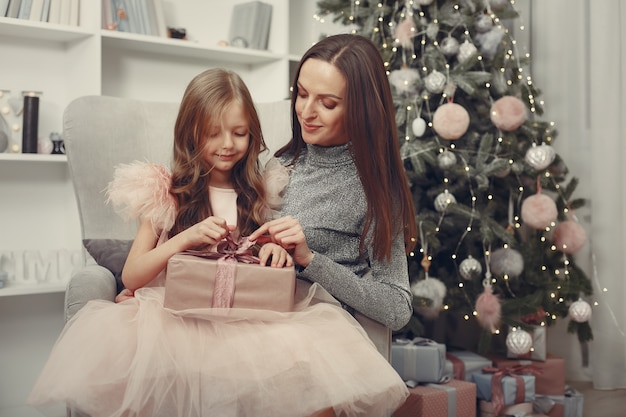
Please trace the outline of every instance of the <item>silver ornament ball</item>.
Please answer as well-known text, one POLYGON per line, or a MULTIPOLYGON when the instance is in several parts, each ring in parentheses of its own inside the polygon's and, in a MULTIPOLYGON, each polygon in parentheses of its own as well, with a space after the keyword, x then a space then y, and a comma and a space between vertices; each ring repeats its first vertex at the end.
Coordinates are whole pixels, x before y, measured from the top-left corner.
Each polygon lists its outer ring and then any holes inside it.
POLYGON ((539 145, 533 144, 533 146, 526 151, 525 157, 525 161, 532 167, 536 170, 542 170, 548 167, 555 160, 556 154, 555 150, 551 146, 544 144, 539 145))
POLYGON ((576 322, 581 323, 587 322, 591 318, 592 312, 591 306, 585 300, 579 299, 571 304, 569 308, 569 317, 576 322))
POLYGON ((481 275, 482 271, 482 267, 479 261, 470 255, 470 256, 461 262, 459 266, 459 272, 462 277, 466 280, 472 280, 476 276, 481 275))
POLYGON ((442 40, 439 47, 442 53, 446 56, 453 56, 457 54, 459 50, 459 43, 456 38, 452 37, 453 36, 448 36, 442 40))
POLYGON ((452 203, 456 203, 456 200, 453 194, 446 190, 441 193, 435 198, 434 205, 436 211, 441 213, 445 211, 448 205, 452 203))
POLYGON ((515 355, 522 355, 527 354, 530 350, 532 346, 533 342, 532 337, 530 333, 520 328, 512 328, 507 335, 506 340, 506 346, 509 351, 515 355))
POLYGON ((457 161, 456 155, 452 152, 448 150, 444 150, 444 151, 440 153, 437 157, 438 161, 438 164, 441 169, 446 169, 451 167, 455 165, 457 161))

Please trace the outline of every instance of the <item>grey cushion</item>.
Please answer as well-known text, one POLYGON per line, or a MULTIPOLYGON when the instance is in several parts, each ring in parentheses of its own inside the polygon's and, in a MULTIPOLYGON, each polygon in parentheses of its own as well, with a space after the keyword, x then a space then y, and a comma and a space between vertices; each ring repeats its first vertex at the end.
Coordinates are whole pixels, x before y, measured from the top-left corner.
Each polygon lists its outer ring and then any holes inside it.
POLYGON ((116 282, 117 292, 121 291, 124 287, 120 277, 127 257, 133 242, 132 240, 112 239, 84 239, 83 244, 87 251, 94 259, 96 263, 108 269, 114 275, 116 282))

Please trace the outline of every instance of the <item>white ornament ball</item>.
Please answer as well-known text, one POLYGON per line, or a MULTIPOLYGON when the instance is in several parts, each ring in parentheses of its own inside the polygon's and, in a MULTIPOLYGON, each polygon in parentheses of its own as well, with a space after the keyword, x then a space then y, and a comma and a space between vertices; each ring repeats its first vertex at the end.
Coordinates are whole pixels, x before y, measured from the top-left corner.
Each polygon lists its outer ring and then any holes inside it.
POLYGON ((511 248, 501 248, 492 252, 489 259, 490 268, 492 273, 497 276, 502 276, 506 275, 510 277, 518 277, 523 272, 524 266, 524 259, 520 252, 511 248))
POLYGON ((438 107, 433 116, 433 120, 432 122, 433 128, 442 139, 450 140, 454 140, 458 139, 466 133, 470 123, 470 116, 466 109, 457 103, 449 102, 438 107))
POLYGON ((415 92, 415 83, 420 79, 420 75, 415 69, 409 68, 400 68, 402 69, 395 70, 390 73, 388 77, 390 83, 396 90, 400 94, 409 94, 415 92))
POLYGON ((457 59, 461 62, 463 62, 470 58, 472 56, 477 52, 477 49, 475 45, 471 43, 467 40, 466 40, 459 46, 459 51, 457 55, 457 59))
POLYGON ((437 70, 433 70, 429 75, 425 77, 424 81, 426 89, 431 93, 437 94, 443 92, 447 81, 445 75, 437 70))
POLYGON ((441 213, 445 211, 448 205, 452 203, 456 203, 456 200, 453 194, 446 190, 441 193, 435 198, 434 205, 436 211, 441 213))
POLYGON ((523 355, 527 354, 530 350, 532 346, 533 342, 532 337, 529 332, 519 328, 512 328, 507 335, 506 340, 506 347, 512 354, 517 355, 523 355))
POLYGON ((553 199, 544 194, 536 194, 526 198, 522 203, 521 212, 521 217, 524 223, 530 227, 537 230, 545 229, 557 220, 558 213, 557 206, 553 199))
POLYGON ((427 307, 416 307, 416 310, 426 318, 436 318, 442 306, 446 293, 446 287, 444 283, 437 278, 427 277, 426 279, 418 281, 411 286, 411 291, 414 296, 430 299, 433 303, 427 307))
POLYGON ((459 272, 463 279, 468 280, 472 280, 476 276, 482 275, 482 267, 479 261, 470 255, 470 256, 461 262, 459 266, 459 272))
POLYGON ((442 53, 446 56, 452 56, 456 55, 459 51, 460 44, 457 39, 451 36, 447 36, 447 37, 443 39, 440 43, 439 47, 442 53))
POLYGON ((495 126, 504 131, 508 132, 513 131, 520 127, 527 120, 527 114, 525 105, 519 98, 511 96, 504 96, 494 102, 491 108, 490 115, 491 120, 495 126))
POLYGON ((444 150, 444 151, 440 153, 437 157, 438 161, 438 164, 441 169, 446 169, 451 167, 455 165, 457 161, 456 155, 452 152, 448 150, 444 150))
POLYGON ((585 301, 580 299, 571 304, 569 308, 569 317, 576 322, 583 323, 587 321, 591 318, 592 312, 591 306, 585 301))
POLYGON ((475 27, 478 32, 483 33, 490 31, 493 27, 493 22, 490 16, 486 14, 481 14, 477 19, 475 23, 475 27))
POLYGON ((423 118, 419 117, 415 119, 414 119, 412 123, 412 130, 413 134, 417 137, 422 137, 425 132, 426 128, 426 122, 423 118))
POLYGON ((552 164, 556 157, 556 153, 554 149, 550 146, 546 144, 542 144, 538 146, 534 143, 527 151, 525 155, 525 161, 532 167, 536 170, 542 170, 546 168, 552 164))
POLYGON ((489 4, 493 10, 498 11, 502 11, 506 9, 510 4, 510 0, 489 0, 489 4))

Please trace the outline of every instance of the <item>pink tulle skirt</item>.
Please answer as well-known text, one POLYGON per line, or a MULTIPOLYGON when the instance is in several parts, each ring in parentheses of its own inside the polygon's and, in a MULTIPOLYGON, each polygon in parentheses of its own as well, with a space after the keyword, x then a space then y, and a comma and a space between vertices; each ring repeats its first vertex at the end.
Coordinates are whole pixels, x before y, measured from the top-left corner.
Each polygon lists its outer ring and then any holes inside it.
POLYGON ((316 292, 325 291, 315 283, 291 313, 241 309, 196 309, 176 312, 163 308, 164 288, 148 287, 136 291, 135 298, 118 304, 102 301, 91 301, 68 322, 58 340, 28 399, 29 404, 42 407, 55 404, 67 404, 93 417, 135 416, 192 417, 220 416, 286 417, 309 416, 331 407, 338 416, 366 416, 379 417, 389 415, 403 403, 408 393, 403 381, 376 349, 356 320, 336 304, 316 302, 316 292))

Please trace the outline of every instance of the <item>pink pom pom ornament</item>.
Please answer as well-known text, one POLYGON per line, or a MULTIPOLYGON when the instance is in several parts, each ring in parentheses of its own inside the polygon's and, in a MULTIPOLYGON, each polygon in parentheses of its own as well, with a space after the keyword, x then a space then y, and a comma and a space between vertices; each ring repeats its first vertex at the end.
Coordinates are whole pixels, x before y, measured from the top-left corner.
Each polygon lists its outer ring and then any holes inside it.
POLYGON ((484 291, 476 300, 475 308, 477 315, 477 320, 482 327, 493 332, 495 332, 499 325, 501 318, 501 306, 500 301, 497 296, 493 294, 493 289, 491 285, 484 282, 484 291))
POLYGON ((521 218, 525 224, 534 229, 540 230, 549 227, 557 218, 558 213, 556 205, 552 198, 538 192, 537 194, 527 197, 522 204, 521 211, 521 218))
POLYGON ((433 116, 433 128, 442 139, 450 140, 454 140, 458 139, 466 133, 469 126, 470 120, 469 114, 465 108, 458 104, 450 102, 438 107, 433 116))
POLYGON ((587 237, 584 228, 578 223, 572 220, 566 220, 558 224, 555 229, 552 238, 553 243, 556 245, 558 250, 566 254, 573 254, 579 251, 583 247, 586 242, 587 237))
POLYGON ((503 131, 509 132, 517 129, 526 121, 527 117, 526 108, 523 102, 518 98, 511 96, 504 96, 494 102, 491 108, 490 115, 491 120, 494 125, 503 131))

